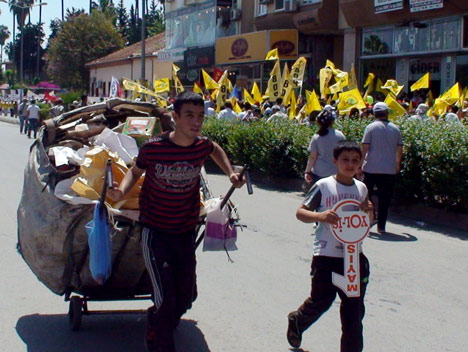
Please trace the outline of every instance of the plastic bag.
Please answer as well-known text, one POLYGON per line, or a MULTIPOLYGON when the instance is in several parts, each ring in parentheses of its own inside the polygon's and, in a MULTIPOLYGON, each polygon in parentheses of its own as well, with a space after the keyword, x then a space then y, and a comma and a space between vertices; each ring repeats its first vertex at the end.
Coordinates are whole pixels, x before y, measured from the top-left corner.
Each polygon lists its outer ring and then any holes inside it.
POLYGON ((207 214, 206 218, 204 242, 203 247, 203 251, 233 251, 238 249, 236 245, 237 235, 237 229, 234 223, 230 223, 230 216, 228 206, 225 206, 223 210, 220 209, 220 205, 222 201, 219 197, 211 200, 209 204, 207 204, 207 214))
POLYGON ((88 234, 89 256, 89 266, 92 276, 97 283, 103 285, 109 277, 111 273, 112 265, 111 259, 112 254, 110 234, 110 227, 108 221, 108 214, 105 206, 98 203, 95 207, 93 220, 86 224, 86 230, 88 234))

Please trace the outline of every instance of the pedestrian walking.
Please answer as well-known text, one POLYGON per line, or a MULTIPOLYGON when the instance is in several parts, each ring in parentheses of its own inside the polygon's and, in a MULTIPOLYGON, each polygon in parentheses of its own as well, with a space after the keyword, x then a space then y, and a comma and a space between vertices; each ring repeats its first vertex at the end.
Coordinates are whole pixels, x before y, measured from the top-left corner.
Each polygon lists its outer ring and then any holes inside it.
POLYGON ((312 184, 322 178, 336 174, 337 170, 335 163, 333 161, 333 151, 337 143, 342 140, 346 140, 344 134, 340 131, 333 128, 333 125, 336 118, 336 114, 334 110, 325 109, 318 115, 316 120, 319 126, 317 133, 312 136, 308 149, 310 154, 306 166, 304 178, 307 183, 312 184))
POLYGON ((373 110, 376 120, 366 127, 362 141, 362 150, 364 157, 364 162, 362 168, 364 175, 364 181, 369 191, 369 196, 371 200, 374 193, 374 187, 377 188, 378 209, 377 210, 377 229, 378 233, 382 234, 386 232, 386 223, 388 215, 388 211, 393 194, 396 176, 400 171, 403 152, 403 148, 402 137, 399 128, 388 120, 389 110, 388 105, 382 102, 375 103, 373 110))
POLYGON ((27 98, 23 98, 21 103, 19 104, 18 108, 18 112, 20 124, 20 134, 22 134, 24 130, 25 135, 27 132, 27 111, 28 107, 27 98))
POLYGON ((28 105, 27 112, 28 130, 27 132, 28 138, 31 138, 31 131, 35 132, 34 133, 34 139, 38 138, 37 137, 37 130, 39 126, 40 120, 40 108, 36 105, 36 101, 32 99, 30 107, 28 105))
POLYGON ((315 234, 316 238, 314 244, 311 271, 312 282, 310 295, 299 308, 288 315, 288 321, 287 340, 292 347, 299 348, 302 341, 302 334, 328 310, 338 294, 341 300, 340 313, 342 329, 341 344, 341 352, 359 352, 363 350, 363 328, 362 321, 365 313, 364 298, 369 276, 369 262, 359 245, 360 277, 360 296, 350 298, 340 289, 333 284, 332 279, 333 272, 343 275, 344 267, 344 255, 343 244, 338 241, 332 233, 331 226, 337 225, 340 219, 332 209, 340 200, 351 199, 360 201, 362 210, 368 212, 372 218, 372 205, 368 200, 367 186, 353 178, 361 164, 362 158, 361 149, 357 143, 349 141, 340 141, 333 150, 333 160, 337 167, 337 174, 321 179, 314 184, 295 214, 299 220, 306 223, 320 222, 315 234))
POLYGON ((173 333, 179 322, 181 317, 191 306, 196 295, 195 254, 195 229, 199 221, 200 203, 200 171, 209 155, 229 177, 231 182, 238 188, 243 184, 238 175, 234 172, 226 154, 218 144, 201 135, 204 116, 204 101, 200 95, 191 91, 180 93, 174 103, 174 119, 176 127, 174 131, 164 133, 144 145, 140 150, 135 165, 128 171, 118 189, 110 189, 108 194, 114 201, 119 201, 130 191, 142 174, 146 171, 146 176, 140 194, 140 221, 143 225, 142 245, 145 262, 153 287, 153 296, 154 306, 148 310, 148 327, 145 341, 148 351, 175 352, 173 333))

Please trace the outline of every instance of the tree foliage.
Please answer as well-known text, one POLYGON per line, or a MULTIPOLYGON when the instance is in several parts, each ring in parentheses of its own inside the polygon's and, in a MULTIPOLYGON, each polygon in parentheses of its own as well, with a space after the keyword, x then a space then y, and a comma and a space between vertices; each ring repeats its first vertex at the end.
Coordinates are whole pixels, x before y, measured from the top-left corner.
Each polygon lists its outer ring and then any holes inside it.
POLYGON ((87 89, 89 80, 89 74, 85 64, 115 51, 123 47, 123 40, 120 34, 105 15, 99 11, 94 11, 89 15, 83 14, 76 17, 70 18, 62 24, 57 36, 51 40, 50 47, 47 57, 47 71, 51 78, 55 80, 65 87, 79 89, 87 89))

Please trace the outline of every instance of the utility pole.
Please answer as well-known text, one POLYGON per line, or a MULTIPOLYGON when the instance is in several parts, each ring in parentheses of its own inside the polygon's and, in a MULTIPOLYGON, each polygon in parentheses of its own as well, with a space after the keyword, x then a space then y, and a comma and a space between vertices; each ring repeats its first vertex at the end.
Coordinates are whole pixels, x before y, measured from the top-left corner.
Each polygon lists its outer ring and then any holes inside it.
POLYGON ((145 52, 145 36, 146 29, 145 8, 145 1, 147 0, 142 0, 142 17, 141 38, 141 79, 142 83, 145 82, 145 63, 146 59, 145 52))
MULTIPOLYGON (((40 31, 38 37, 37 53, 36 72, 36 76, 39 80, 40 78, 40 35, 40 31)), ((39 32, 42 26, 41 20, 42 16, 42 0, 40 0, 39 9, 39 24, 38 28, 39 32)))

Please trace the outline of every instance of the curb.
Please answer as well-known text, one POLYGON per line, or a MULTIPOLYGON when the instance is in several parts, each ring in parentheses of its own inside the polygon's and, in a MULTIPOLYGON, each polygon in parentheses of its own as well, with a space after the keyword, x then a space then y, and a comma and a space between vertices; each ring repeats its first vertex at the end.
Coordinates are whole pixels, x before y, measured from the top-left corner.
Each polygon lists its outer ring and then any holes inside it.
POLYGON ((17 124, 19 124, 19 118, 9 117, 4 115, 0 115, 0 121, 8 123, 17 124))

